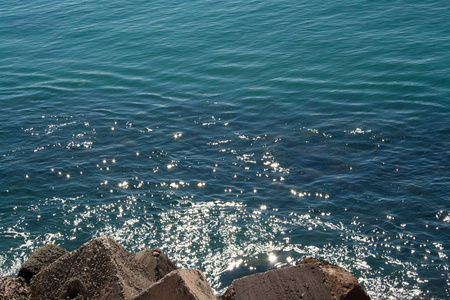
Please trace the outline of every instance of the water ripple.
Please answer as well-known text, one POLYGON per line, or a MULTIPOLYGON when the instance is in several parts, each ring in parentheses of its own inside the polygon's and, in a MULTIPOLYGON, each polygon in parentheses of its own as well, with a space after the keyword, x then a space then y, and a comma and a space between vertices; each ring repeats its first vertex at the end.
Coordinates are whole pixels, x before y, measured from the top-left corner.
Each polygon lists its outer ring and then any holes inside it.
POLYGON ((110 234, 131 251, 160 246, 181 266, 202 269, 215 290, 220 292, 237 277, 297 263, 305 256, 316 256, 338 264, 353 272, 374 299, 432 298, 444 299, 449 297, 448 248, 449 213, 448 204, 449 111, 448 16, 444 1, 402 4, 384 1, 375 3, 347 1, 333 3, 244 1, 171 3, 156 1, 146 3, 102 2, 20 3, 12 0, 0 3, 0 36, 0 90, 2 109, 0 113, 0 240, 1 276, 14 275, 33 250, 45 243, 55 243, 72 251, 93 237, 110 234))

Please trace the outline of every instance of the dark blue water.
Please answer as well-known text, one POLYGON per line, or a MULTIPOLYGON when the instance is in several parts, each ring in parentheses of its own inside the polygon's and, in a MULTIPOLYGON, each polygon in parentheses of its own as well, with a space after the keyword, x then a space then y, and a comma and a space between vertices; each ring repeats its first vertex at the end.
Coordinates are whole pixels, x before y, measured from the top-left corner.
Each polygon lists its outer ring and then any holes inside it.
POLYGON ((449 248, 450 218, 449 190, 450 172, 450 3, 446 1, 216 1, 5 1, 0 2, 0 276, 12 276, 35 248, 52 242, 72 251, 95 236, 112 236, 131 252, 159 246, 180 266, 201 269, 218 294, 237 277, 297 263, 306 256, 316 256, 340 265, 353 272, 374 299, 450 298, 449 248))

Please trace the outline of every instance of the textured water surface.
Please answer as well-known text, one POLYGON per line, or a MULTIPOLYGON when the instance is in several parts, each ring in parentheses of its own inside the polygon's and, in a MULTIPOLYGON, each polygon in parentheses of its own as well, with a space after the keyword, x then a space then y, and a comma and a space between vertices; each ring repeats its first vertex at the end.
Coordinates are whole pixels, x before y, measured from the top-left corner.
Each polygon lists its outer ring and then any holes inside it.
POLYGON ((450 6, 448 1, 183 1, 5 1, 0 2, 0 276, 13 276, 35 248, 52 242, 72 251, 95 236, 112 236, 131 252, 160 246, 179 266, 201 269, 218 294, 237 277, 294 264, 306 256, 315 256, 340 265, 353 272, 374 299, 450 298, 449 249, 450 73, 450 6))

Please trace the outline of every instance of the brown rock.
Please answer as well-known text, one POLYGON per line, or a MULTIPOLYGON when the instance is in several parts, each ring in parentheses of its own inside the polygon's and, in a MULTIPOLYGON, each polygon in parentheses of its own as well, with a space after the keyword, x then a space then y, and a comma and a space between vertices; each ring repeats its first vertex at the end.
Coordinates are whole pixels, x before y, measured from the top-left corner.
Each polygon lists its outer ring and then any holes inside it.
POLYGON ((281 299, 315 299, 319 300, 330 299, 335 299, 332 295, 330 286, 324 283, 325 274, 321 269, 314 265, 299 265, 255 274, 234 280, 223 295, 218 299, 225 300, 239 300, 243 299, 252 300, 261 300, 268 299, 272 300, 281 299))
POLYGON ((327 284, 331 287, 333 295, 339 300, 369 300, 370 298, 363 288, 358 282, 357 278, 352 274, 344 269, 336 265, 331 264, 327 262, 316 258, 309 257, 302 260, 299 264, 302 265, 316 265, 324 272, 327 284))
POLYGON ((52 244, 48 244, 41 247, 34 251, 28 259, 21 267, 19 271, 18 276, 24 278, 29 285, 31 278, 44 268, 49 265, 68 252, 68 251, 56 245, 52 244))
POLYGON ((217 300, 209 284, 201 271, 190 269, 179 269, 171 272, 162 279, 151 286, 144 292, 133 300, 153 300, 157 299, 172 300, 217 300))
POLYGON ((31 299, 31 293, 29 288, 24 278, 19 277, 14 278, 10 277, 0 277, 0 299, 11 300, 20 300, 31 299))
POLYGON ((145 266, 149 272, 153 282, 159 281, 161 279, 166 275, 172 271, 178 269, 176 265, 169 259, 169 257, 158 248, 151 249, 147 249, 134 254, 135 259, 145 266))
POLYGON ((109 237, 101 237, 92 240, 86 243, 80 248, 61 257, 34 276, 31 281, 31 291, 35 299, 124 299, 132 299, 148 288, 153 283, 148 279, 150 275, 144 266, 137 262, 130 253, 113 239, 109 237))

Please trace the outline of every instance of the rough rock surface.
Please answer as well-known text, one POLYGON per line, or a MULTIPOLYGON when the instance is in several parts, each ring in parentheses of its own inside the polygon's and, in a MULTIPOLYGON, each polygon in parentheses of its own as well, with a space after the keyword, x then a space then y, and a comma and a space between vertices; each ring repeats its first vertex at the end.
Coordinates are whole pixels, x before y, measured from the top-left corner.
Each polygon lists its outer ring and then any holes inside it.
POLYGON ((271 299, 311 299, 366 300, 370 300, 370 298, 358 282, 355 276, 344 269, 340 267, 315 258, 305 258, 296 266, 273 270, 263 273, 259 273, 234 280, 223 295, 219 299, 223 300, 260 299, 258 300, 271 299))
POLYGON ((29 288, 25 281, 25 279, 20 277, 13 278, 11 277, 0 277, 0 299, 11 300, 20 300, 31 299, 31 293, 29 288))
MULTIPOLYGON (((215 300, 214 292, 201 271, 190 269, 177 269, 176 265, 158 248, 148 249, 132 255, 113 239, 108 237, 101 237, 88 242, 77 250, 69 252, 55 245, 47 245, 36 250, 22 267, 17 278, 0 278, 0 299, 121 299, 144 300, 160 299, 171 300, 215 300), (25 280, 31 281, 29 286, 25 280)), ((224 300, 256 299, 260 300, 269 299, 306 299, 371 300, 354 275, 340 267, 316 258, 305 258, 296 266, 277 269, 244 277, 233 281, 226 291, 219 299, 224 300)))
POLYGON ((135 260, 131 254, 122 246, 113 239, 109 237, 101 237, 92 240, 86 243, 80 248, 61 257, 32 278, 31 283, 31 291, 35 299, 132 299, 148 288, 153 283, 149 280, 150 275, 144 266, 135 260))
POLYGON ((19 271, 18 276, 24 278, 27 283, 29 284, 32 277, 38 273, 44 268, 49 265, 68 252, 68 251, 56 245, 52 244, 48 244, 41 247, 34 251, 28 259, 21 267, 19 271))
POLYGON ((309 257, 302 260, 299 264, 302 265, 316 265, 324 272, 327 284, 331 287, 333 295, 339 300, 365 300, 371 299, 362 287, 358 282, 357 278, 352 274, 344 269, 336 265, 331 264, 327 262, 316 258, 309 257))
POLYGON ((147 249, 134 254, 135 259, 141 263, 146 267, 149 272, 151 276, 151 280, 155 282, 160 280, 166 275, 172 271, 178 269, 176 265, 169 259, 169 257, 158 248, 151 249, 147 249))
POLYGON ((262 273, 258 273, 234 280, 223 295, 218 299, 225 300, 239 300, 243 299, 252 300, 258 300, 271 299, 269 300, 284 299, 288 300, 295 299, 301 299, 310 300, 315 299, 319 300, 330 299, 334 299, 330 286, 324 283, 325 275, 323 271, 315 265, 308 265, 301 265, 272 270, 262 273))
POLYGON ((133 300, 152 300, 156 299, 173 300, 217 300, 209 284, 201 271, 190 269, 179 269, 171 272, 162 279, 155 283, 144 292, 133 300))

